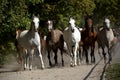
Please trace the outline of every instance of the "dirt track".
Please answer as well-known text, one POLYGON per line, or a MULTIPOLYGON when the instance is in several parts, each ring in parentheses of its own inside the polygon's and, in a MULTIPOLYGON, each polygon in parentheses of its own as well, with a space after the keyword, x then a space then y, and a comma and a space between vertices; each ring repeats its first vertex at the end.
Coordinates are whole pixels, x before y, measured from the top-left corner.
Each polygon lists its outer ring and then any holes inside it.
MULTIPOLYGON (((83 64, 79 66, 74 67, 70 67, 69 65, 70 61, 69 63, 69 57, 68 55, 64 55, 65 65, 65 67, 62 67, 61 64, 61 60, 60 60, 61 58, 59 57, 59 65, 57 67, 49 68, 48 63, 47 57, 44 56, 44 61, 46 64, 45 63, 46 69, 42 70, 41 71, 40 67, 39 62, 37 58, 34 59, 34 69, 31 71, 19 71, 19 67, 20 67, 16 62, 12 62, 8 64, 4 65, 4 67, 0 69, 0 80, 100 80, 103 70, 103 69, 105 65, 102 59, 100 62, 100 58, 98 54, 97 53, 97 47, 95 53, 96 59, 97 59, 96 64, 92 65, 89 65, 83 64), (37 67, 38 65, 39 67, 37 67)), ((118 42, 115 46, 114 51, 113 49, 113 54, 117 55, 117 56, 117 60, 118 58, 120 59, 120 57, 119 57, 118 56, 120 56, 119 52, 120 52, 119 47, 120 49, 120 45, 118 42)), ((114 55, 113 59, 113 63, 116 59, 116 58, 114 55)))

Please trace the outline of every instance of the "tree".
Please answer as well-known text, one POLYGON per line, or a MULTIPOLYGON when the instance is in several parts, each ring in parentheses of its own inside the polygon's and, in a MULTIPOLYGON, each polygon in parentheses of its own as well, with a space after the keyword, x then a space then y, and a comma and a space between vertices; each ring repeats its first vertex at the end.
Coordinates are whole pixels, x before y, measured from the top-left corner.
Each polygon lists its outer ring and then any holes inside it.
POLYGON ((120 2, 119 0, 95 0, 96 7, 94 11, 94 17, 98 20, 94 20, 97 22, 95 23, 102 22, 99 20, 104 20, 105 17, 111 18, 109 19, 113 22, 120 20, 120 13, 119 8, 120 10, 120 4, 119 6, 120 2))

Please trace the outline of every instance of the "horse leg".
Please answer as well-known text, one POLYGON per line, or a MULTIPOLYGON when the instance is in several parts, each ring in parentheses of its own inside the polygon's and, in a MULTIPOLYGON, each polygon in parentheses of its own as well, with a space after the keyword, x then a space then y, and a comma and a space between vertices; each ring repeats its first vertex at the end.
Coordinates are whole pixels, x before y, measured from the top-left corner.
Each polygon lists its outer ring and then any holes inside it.
POLYGON ((52 66, 52 64, 50 56, 51 49, 49 48, 47 49, 48 53, 48 54, 49 66, 52 66))
POLYGON ((109 60, 109 65, 112 60, 111 52, 109 47, 108 46, 108 50, 109 60))
POLYGON ((39 56, 41 63, 41 69, 44 69, 45 68, 42 55, 41 51, 41 47, 39 46, 38 45, 37 49, 39 52, 39 56))
MULTIPOLYGON (((30 49, 29 52, 30 52, 29 55, 29 70, 32 70, 32 65, 33 59, 34 49, 30 49)), ((26 60, 27 60, 27 59, 26 58, 26 60)), ((26 62, 26 64, 27 64, 27 63, 26 62)))
POLYGON ((77 64, 77 55, 78 43, 76 43, 74 49, 74 66, 78 65, 77 64))
POLYGON ((58 65, 58 62, 57 57, 58 59, 57 53, 58 49, 54 49, 53 51, 55 55, 54 57, 55 63, 55 65, 58 65))
POLYGON ((28 67, 28 60, 29 52, 28 54, 29 50, 28 52, 26 51, 25 50, 24 57, 24 69, 27 69, 28 67))
POLYGON ((95 63, 95 59, 94 50, 94 46, 91 46, 91 63, 95 63))
POLYGON ((102 52, 104 59, 104 63, 106 63, 106 54, 104 50, 104 47, 102 47, 102 52))
POLYGON ((98 53, 101 59, 102 59, 102 57, 100 51, 100 46, 98 46, 98 53))
POLYGON ((84 63, 85 53, 84 47, 82 46, 80 56, 81 56, 81 60, 83 64, 84 63))
POLYGON ((86 48, 84 48, 85 52, 86 59, 86 63, 89 64, 88 56, 88 52, 86 48))
POLYGON ((79 66, 82 60, 81 50, 80 46, 77 51, 78 53, 77 57, 78 59, 78 64, 79 66))
POLYGON ((65 43, 67 44, 67 49, 68 47, 67 52, 69 55, 70 53, 70 66, 73 66, 73 59, 72 48, 71 48, 69 43, 65 43))
POLYGON ((61 50, 60 48, 61 54, 62 66, 64 66, 63 54, 63 47, 61 50))
POLYGON ((20 60, 21 68, 24 68, 24 63, 25 65, 24 61, 24 57, 23 48, 19 47, 18 54, 20 60))

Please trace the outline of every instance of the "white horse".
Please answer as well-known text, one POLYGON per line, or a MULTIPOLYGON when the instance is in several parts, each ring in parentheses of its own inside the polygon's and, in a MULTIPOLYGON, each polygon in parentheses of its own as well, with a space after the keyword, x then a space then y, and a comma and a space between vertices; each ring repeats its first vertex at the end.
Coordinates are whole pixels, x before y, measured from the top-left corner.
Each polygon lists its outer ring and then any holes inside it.
POLYGON ((31 71, 32 67, 32 63, 34 51, 34 49, 37 49, 39 53, 40 61, 41 61, 42 69, 44 69, 44 65, 41 52, 41 46, 40 37, 38 33, 39 21, 39 17, 37 16, 33 16, 33 22, 32 20, 30 30, 25 30, 21 32, 17 38, 19 47, 19 50, 20 54, 23 54, 24 62, 25 63, 21 65, 24 65, 24 69, 25 69, 29 68, 31 71), (27 59, 29 56, 29 63, 27 66, 27 59), (28 50, 27 51, 27 53, 23 53, 24 49, 28 50))
POLYGON ((116 37, 115 37, 113 32, 111 28, 110 27, 110 20, 109 19, 105 19, 104 23, 105 23, 103 27, 99 29, 97 36, 98 48, 98 52, 100 55, 100 48, 102 48, 102 55, 103 53, 105 64, 106 62, 106 54, 104 48, 105 50, 105 45, 107 47, 108 51, 109 59, 109 63, 112 59, 111 52, 112 47, 113 47, 117 40, 116 37))
POLYGON ((77 29, 75 25, 75 20, 72 18, 70 18, 69 23, 69 27, 67 27, 64 31, 63 35, 64 37, 64 41, 66 42, 68 49, 69 54, 70 52, 71 57, 70 62, 71 60, 71 66, 76 66, 77 64, 77 56, 80 56, 76 53, 79 51, 77 51, 79 47, 79 43, 81 40, 81 34, 79 30, 78 31, 78 27, 77 29))

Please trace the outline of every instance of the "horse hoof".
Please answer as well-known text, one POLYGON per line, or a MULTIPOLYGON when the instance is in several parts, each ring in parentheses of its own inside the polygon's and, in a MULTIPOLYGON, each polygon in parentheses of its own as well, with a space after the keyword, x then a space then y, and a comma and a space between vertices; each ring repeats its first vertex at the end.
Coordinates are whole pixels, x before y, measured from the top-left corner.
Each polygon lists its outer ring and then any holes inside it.
POLYGON ((49 63, 49 66, 52 67, 53 66, 52 63, 49 63))
POLYGON ((91 61, 91 64, 95 64, 95 61, 91 61))
POLYGON ((30 72, 32 69, 29 69, 30 72))
POLYGON ((74 67, 74 65, 70 65, 70 67, 74 67))
POLYGON ((77 66, 77 64, 72 64, 69 66, 73 67, 77 66))
POLYGON ((86 62, 87 65, 89 65, 89 62, 86 62))
POLYGON ((77 64, 74 64, 74 66, 77 66, 77 64))
POLYGON ((46 68, 44 67, 40 68, 43 70, 46 68))
POLYGON ((70 67, 74 67, 74 66, 71 62, 70 67))
POLYGON ((64 64, 61 65, 64 67, 64 64))

